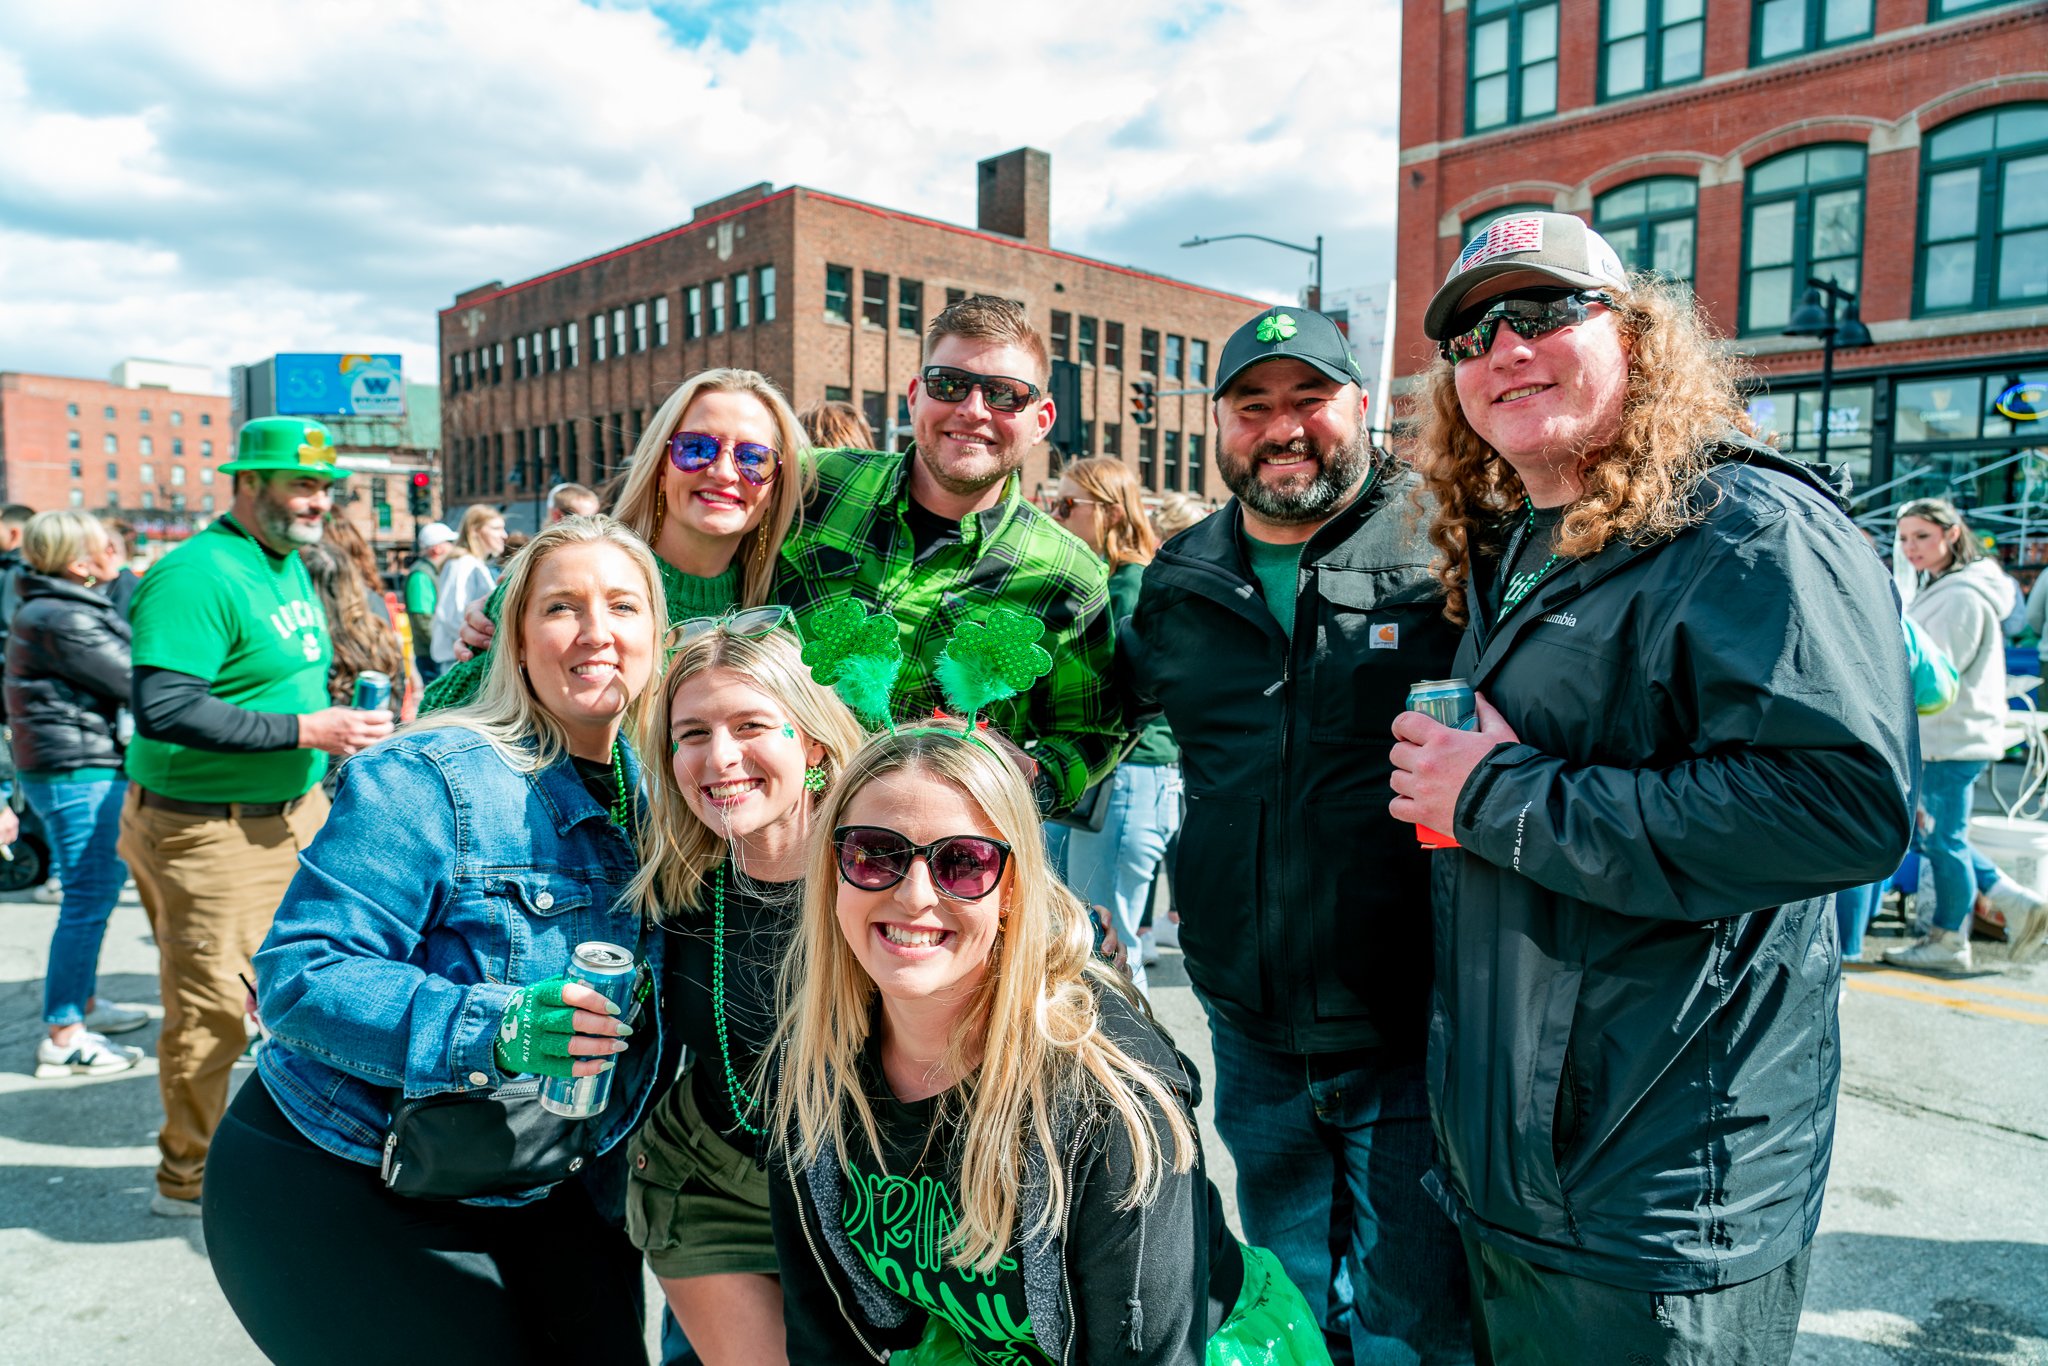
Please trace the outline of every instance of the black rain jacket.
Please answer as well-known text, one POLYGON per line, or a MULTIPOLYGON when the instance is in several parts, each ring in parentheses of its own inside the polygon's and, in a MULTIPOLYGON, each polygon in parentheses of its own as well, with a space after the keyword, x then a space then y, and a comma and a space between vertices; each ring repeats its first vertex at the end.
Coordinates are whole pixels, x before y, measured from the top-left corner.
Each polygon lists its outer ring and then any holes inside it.
POLYGON ((62 773, 84 768, 119 768, 123 762, 116 717, 130 696, 131 628, 103 594, 62 579, 26 572, 17 576, 22 602, 5 647, 5 697, 17 769, 32 773, 62 773))
POLYGON ((1500 711, 1521 742, 1496 746, 1465 783, 1453 826, 1462 849, 1440 856, 1428 1086, 1444 1166, 1428 1182, 1445 1209, 1480 1238, 1542 1266, 1628 1289, 1681 1294, 1743 1282, 1777 1269, 1814 1237, 1830 1158, 1837 1086, 1839 958, 1831 894, 1890 875, 1909 843, 1916 728, 1895 592, 1825 475, 1733 433, 1697 495, 1710 506, 1702 522, 1648 546, 1617 544, 1556 572, 1500 624, 1486 613, 1496 565, 1482 560, 1457 669, 1500 711))
POLYGON ((1429 862, 1410 827, 1389 815, 1391 730, 1412 682, 1447 676, 1459 633, 1444 619, 1412 470, 1388 460, 1373 483, 1304 545, 1293 637, 1275 621, 1243 554, 1241 509, 1234 503, 1170 540, 1147 567, 1136 609, 1119 642, 1118 665, 1137 700, 1161 705, 1181 750, 1188 805, 1173 876, 1187 971, 1207 1003, 1237 1029, 1268 1048, 1300 1054, 1385 1047, 1390 1062, 1423 1057, 1429 993, 1429 862))

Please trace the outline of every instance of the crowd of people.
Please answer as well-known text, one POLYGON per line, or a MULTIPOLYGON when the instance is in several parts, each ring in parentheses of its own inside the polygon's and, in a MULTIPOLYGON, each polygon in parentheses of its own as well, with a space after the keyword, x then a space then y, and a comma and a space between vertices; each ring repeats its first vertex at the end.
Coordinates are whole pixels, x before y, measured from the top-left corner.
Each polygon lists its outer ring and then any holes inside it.
POLYGON ((6 680, 21 790, 48 824, 63 889, 38 1056, 54 1076, 128 1068, 144 1013, 93 994, 99 934, 132 873, 162 956, 160 1215, 201 1215, 220 1287, 261 1351, 293 1366, 390 1353, 453 1360, 644 1360, 643 1264, 664 1292, 669 1362, 1344 1363, 1790 1361, 1833 1140, 1843 959, 1916 834, 1932 867, 1926 936, 1893 961, 1949 969, 1981 886, 2024 957, 2048 929, 2033 893, 1973 865, 1963 830, 2003 697, 2000 610, 1953 508, 1916 502, 1898 528, 1919 588, 1908 617, 1832 475, 1756 439, 1734 367, 1684 300, 1569 215, 1540 214, 1468 246, 1430 304, 1421 429, 1402 460, 1372 445, 1359 367, 1330 318, 1282 306, 1245 321, 1219 353, 1213 401, 1224 509, 1157 508, 1114 458, 1068 463, 1047 508, 1025 496, 1019 469, 1054 423, 1046 341, 1013 302, 975 295, 934 318, 909 398, 910 447, 887 452, 846 404, 797 412, 763 375, 711 369, 666 396, 610 497, 565 485, 544 528, 510 555, 497 509, 427 526, 399 598, 329 510, 341 469, 319 423, 265 418, 241 430, 231 510, 147 572, 125 616, 101 592, 122 558, 107 528, 74 512, 29 519, 6 680), (1146 913, 1167 863, 1187 973, 1206 1012, 1214 1075, 1203 1079, 1148 1004, 1146 913), (1237 1178, 1233 1230, 1194 1120, 1206 1088, 1237 1178), (1408 707, 1411 685, 1455 677, 1474 689, 1469 722, 1408 707), (394 680, 388 705, 352 706, 363 673, 394 680), (230 1069, 253 1046, 256 1073, 228 1104, 230 1069), (592 944, 625 966, 593 977, 592 944))

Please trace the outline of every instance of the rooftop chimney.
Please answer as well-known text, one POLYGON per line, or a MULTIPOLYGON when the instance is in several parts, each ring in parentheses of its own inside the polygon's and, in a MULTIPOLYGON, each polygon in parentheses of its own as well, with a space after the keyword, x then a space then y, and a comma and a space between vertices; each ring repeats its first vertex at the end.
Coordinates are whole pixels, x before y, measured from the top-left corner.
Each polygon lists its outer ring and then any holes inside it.
POLYGON ((978 166, 978 206, 977 225, 980 230, 1011 236, 1037 246, 1049 246, 1050 154, 1026 147, 981 161, 978 166))

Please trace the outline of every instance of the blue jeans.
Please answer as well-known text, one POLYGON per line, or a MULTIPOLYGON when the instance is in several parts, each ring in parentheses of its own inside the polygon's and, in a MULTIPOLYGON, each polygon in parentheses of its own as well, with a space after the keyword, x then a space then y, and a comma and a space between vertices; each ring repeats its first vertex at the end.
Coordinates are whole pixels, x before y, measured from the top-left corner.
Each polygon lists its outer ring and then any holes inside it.
POLYGON ((1846 960, 1857 958, 1861 954, 1866 930, 1875 916, 1885 890, 1890 883, 1886 880, 1836 893, 1834 906, 1841 955, 1846 960))
POLYGON ((127 784, 124 777, 50 782, 24 774, 19 777, 23 793, 45 825, 55 872, 62 884, 62 899, 51 943, 45 983, 43 1020, 46 1025, 65 1026, 81 1023, 88 1003, 95 996, 97 967, 106 925, 129 873, 115 850, 127 784))
POLYGON ((1473 1362, 1467 1270, 1458 1232, 1421 1187, 1434 1149, 1421 1059, 1382 1066, 1375 1050, 1306 1055, 1276 1052, 1251 1040, 1212 1010, 1216 1127, 1236 1163, 1238 1210, 1248 1243, 1271 1249, 1319 1317, 1335 1362, 1371 1366, 1473 1362))
POLYGON ((1102 831, 1073 830, 1069 833, 1066 882, 1085 903, 1109 907, 1119 939, 1128 951, 1131 979, 1142 991, 1147 983, 1139 952, 1139 926, 1169 839, 1181 825, 1182 789, 1179 765, 1124 764, 1115 771, 1102 831))
POLYGON ((1922 766, 1920 800, 1932 826, 1917 833, 1917 846, 1927 862, 1922 884, 1931 879, 1935 900, 1932 924, 1943 931, 1956 931, 1968 923, 1977 882, 1966 837, 1974 784, 1989 766, 1985 760, 1926 761, 1922 766))

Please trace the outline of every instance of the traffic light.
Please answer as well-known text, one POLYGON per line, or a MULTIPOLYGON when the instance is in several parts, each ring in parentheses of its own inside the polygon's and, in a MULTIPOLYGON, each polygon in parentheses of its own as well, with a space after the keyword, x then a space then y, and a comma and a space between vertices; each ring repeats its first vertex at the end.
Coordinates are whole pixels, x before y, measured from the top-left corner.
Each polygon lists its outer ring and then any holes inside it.
POLYGON ((431 475, 423 470, 411 474, 408 495, 408 509, 411 516, 416 520, 428 517, 431 512, 431 475))
POLYGON ((1134 383, 1131 410, 1133 423, 1141 426, 1150 425, 1155 421, 1156 396, 1156 384, 1149 380, 1141 380, 1134 383))

